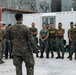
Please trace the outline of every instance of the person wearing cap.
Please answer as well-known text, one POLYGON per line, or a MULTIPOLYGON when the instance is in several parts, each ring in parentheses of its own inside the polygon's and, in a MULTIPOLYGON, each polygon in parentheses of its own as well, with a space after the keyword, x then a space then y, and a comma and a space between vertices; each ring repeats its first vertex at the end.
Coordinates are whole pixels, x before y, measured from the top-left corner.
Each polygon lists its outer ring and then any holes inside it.
POLYGON ((0 64, 6 63, 2 60, 3 56, 2 46, 2 42, 4 34, 2 27, 3 26, 3 22, 0 22, 0 64))

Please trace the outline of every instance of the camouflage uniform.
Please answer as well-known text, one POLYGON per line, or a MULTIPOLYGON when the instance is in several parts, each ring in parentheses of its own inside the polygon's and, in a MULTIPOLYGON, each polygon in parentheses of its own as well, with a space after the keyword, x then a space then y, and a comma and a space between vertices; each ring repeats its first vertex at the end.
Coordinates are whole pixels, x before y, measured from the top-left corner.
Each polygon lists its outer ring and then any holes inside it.
MULTIPOLYGON (((38 46, 38 39, 37 34, 33 34, 34 39, 37 46, 38 46)), ((33 33, 37 32, 37 28, 33 27, 30 28, 31 33, 33 33)), ((39 57, 38 54, 39 53, 36 53, 36 57, 39 57)))
MULTIPOLYGON (((2 55, 4 53, 5 55, 6 46, 6 42, 4 38, 2 41, 2 55)), ((6 30, 3 30, 3 34, 5 34, 6 30)))
MULTIPOLYGON (((48 40, 47 38, 44 42, 44 44, 41 40, 40 38, 40 46, 41 56, 39 57, 43 58, 43 54, 45 49, 46 49, 46 57, 48 57, 49 51, 49 47, 48 40)), ((43 40, 47 35, 48 33, 49 35, 49 30, 42 30, 41 29, 40 34, 43 40)))
POLYGON ((64 51, 65 53, 64 44, 63 40, 64 42, 63 36, 64 38, 64 35, 58 36, 60 34, 64 33, 66 31, 63 29, 57 29, 57 35, 56 44, 56 48, 59 59, 61 56, 60 55, 60 51, 62 51, 62 60, 64 57, 64 51))
POLYGON ((12 39, 13 47, 13 54, 12 52, 13 58, 13 62, 16 67, 16 75, 22 75, 22 62, 24 61, 26 64, 27 71, 27 75, 34 75, 34 64, 35 64, 33 55, 33 51, 36 52, 38 52, 38 49, 34 41, 34 39, 31 34, 28 27, 24 25, 20 22, 17 22, 14 26, 10 28, 9 32, 6 31, 5 37, 10 39, 11 41, 12 39), (28 42, 30 42, 30 44, 34 47, 33 50, 34 51, 30 50, 30 49, 28 45, 28 42))
POLYGON ((0 63, 1 63, 3 55, 2 46, 2 42, 4 34, 3 30, 1 28, 0 31, 0 63))
MULTIPOLYGON (((68 59, 70 56, 70 50, 71 42, 69 38, 69 54, 68 59)), ((68 38, 69 36, 70 31, 74 28, 70 28, 68 31, 68 38)))
POLYGON ((72 28, 74 29, 71 29, 70 33, 71 31, 71 37, 73 41, 71 42, 70 53, 70 60, 72 60, 72 56, 74 51, 75 53, 75 61, 76 59, 76 28, 72 28))
POLYGON ((6 38, 6 44, 5 55, 5 59, 8 59, 8 52, 9 54, 9 58, 12 58, 12 44, 11 40, 7 40, 6 38))
MULTIPOLYGON (((12 58, 12 45, 13 47, 12 42, 10 39, 6 39, 5 43, 6 43, 5 55, 5 59, 9 58, 8 57, 8 52, 10 54, 10 58, 12 58)), ((10 28, 6 28, 7 33, 8 32, 10 28)))
POLYGON ((0 41, 0 59, 1 61, 3 56, 2 55, 2 41, 0 41))
POLYGON ((56 46, 56 29, 49 29, 49 50, 51 50, 51 54, 52 54, 51 58, 55 57, 54 56, 53 51, 55 50, 56 46))

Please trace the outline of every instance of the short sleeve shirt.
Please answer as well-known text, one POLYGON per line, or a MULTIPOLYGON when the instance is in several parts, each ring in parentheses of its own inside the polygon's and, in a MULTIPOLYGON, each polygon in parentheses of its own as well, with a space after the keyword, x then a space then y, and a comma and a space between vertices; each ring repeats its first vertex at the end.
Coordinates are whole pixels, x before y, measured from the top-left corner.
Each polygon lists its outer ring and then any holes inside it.
POLYGON ((48 33, 49 35, 49 30, 41 30, 40 33, 43 39, 47 36, 48 33))

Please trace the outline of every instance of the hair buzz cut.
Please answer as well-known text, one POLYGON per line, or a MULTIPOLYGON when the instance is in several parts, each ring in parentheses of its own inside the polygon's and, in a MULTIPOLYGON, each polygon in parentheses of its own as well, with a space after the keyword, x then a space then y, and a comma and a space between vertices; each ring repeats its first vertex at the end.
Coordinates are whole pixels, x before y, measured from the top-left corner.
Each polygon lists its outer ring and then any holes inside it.
POLYGON ((61 23, 60 21, 59 25, 63 24, 61 23))
POLYGON ((16 15, 15 13, 15 18, 16 20, 20 20, 23 16, 21 13, 17 13, 16 15))

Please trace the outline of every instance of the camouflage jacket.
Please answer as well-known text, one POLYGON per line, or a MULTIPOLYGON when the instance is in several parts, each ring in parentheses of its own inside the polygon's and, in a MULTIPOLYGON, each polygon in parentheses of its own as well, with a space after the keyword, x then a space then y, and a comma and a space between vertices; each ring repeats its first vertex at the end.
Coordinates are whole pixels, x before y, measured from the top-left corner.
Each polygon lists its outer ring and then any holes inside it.
POLYGON ((0 29, 0 41, 4 39, 4 30, 0 29))
POLYGON ((7 31, 6 29, 5 38, 12 40, 13 46, 13 55, 24 56, 29 55, 33 52, 32 51, 29 46, 28 43, 29 42, 32 47, 33 45, 33 48, 34 52, 38 52, 38 49, 34 41, 34 40, 33 36, 32 36, 30 31, 28 27, 19 22, 20 23, 17 23, 9 29, 7 31))
POLYGON ((71 32, 71 36, 72 40, 76 40, 76 28, 72 28, 70 32, 71 32))

